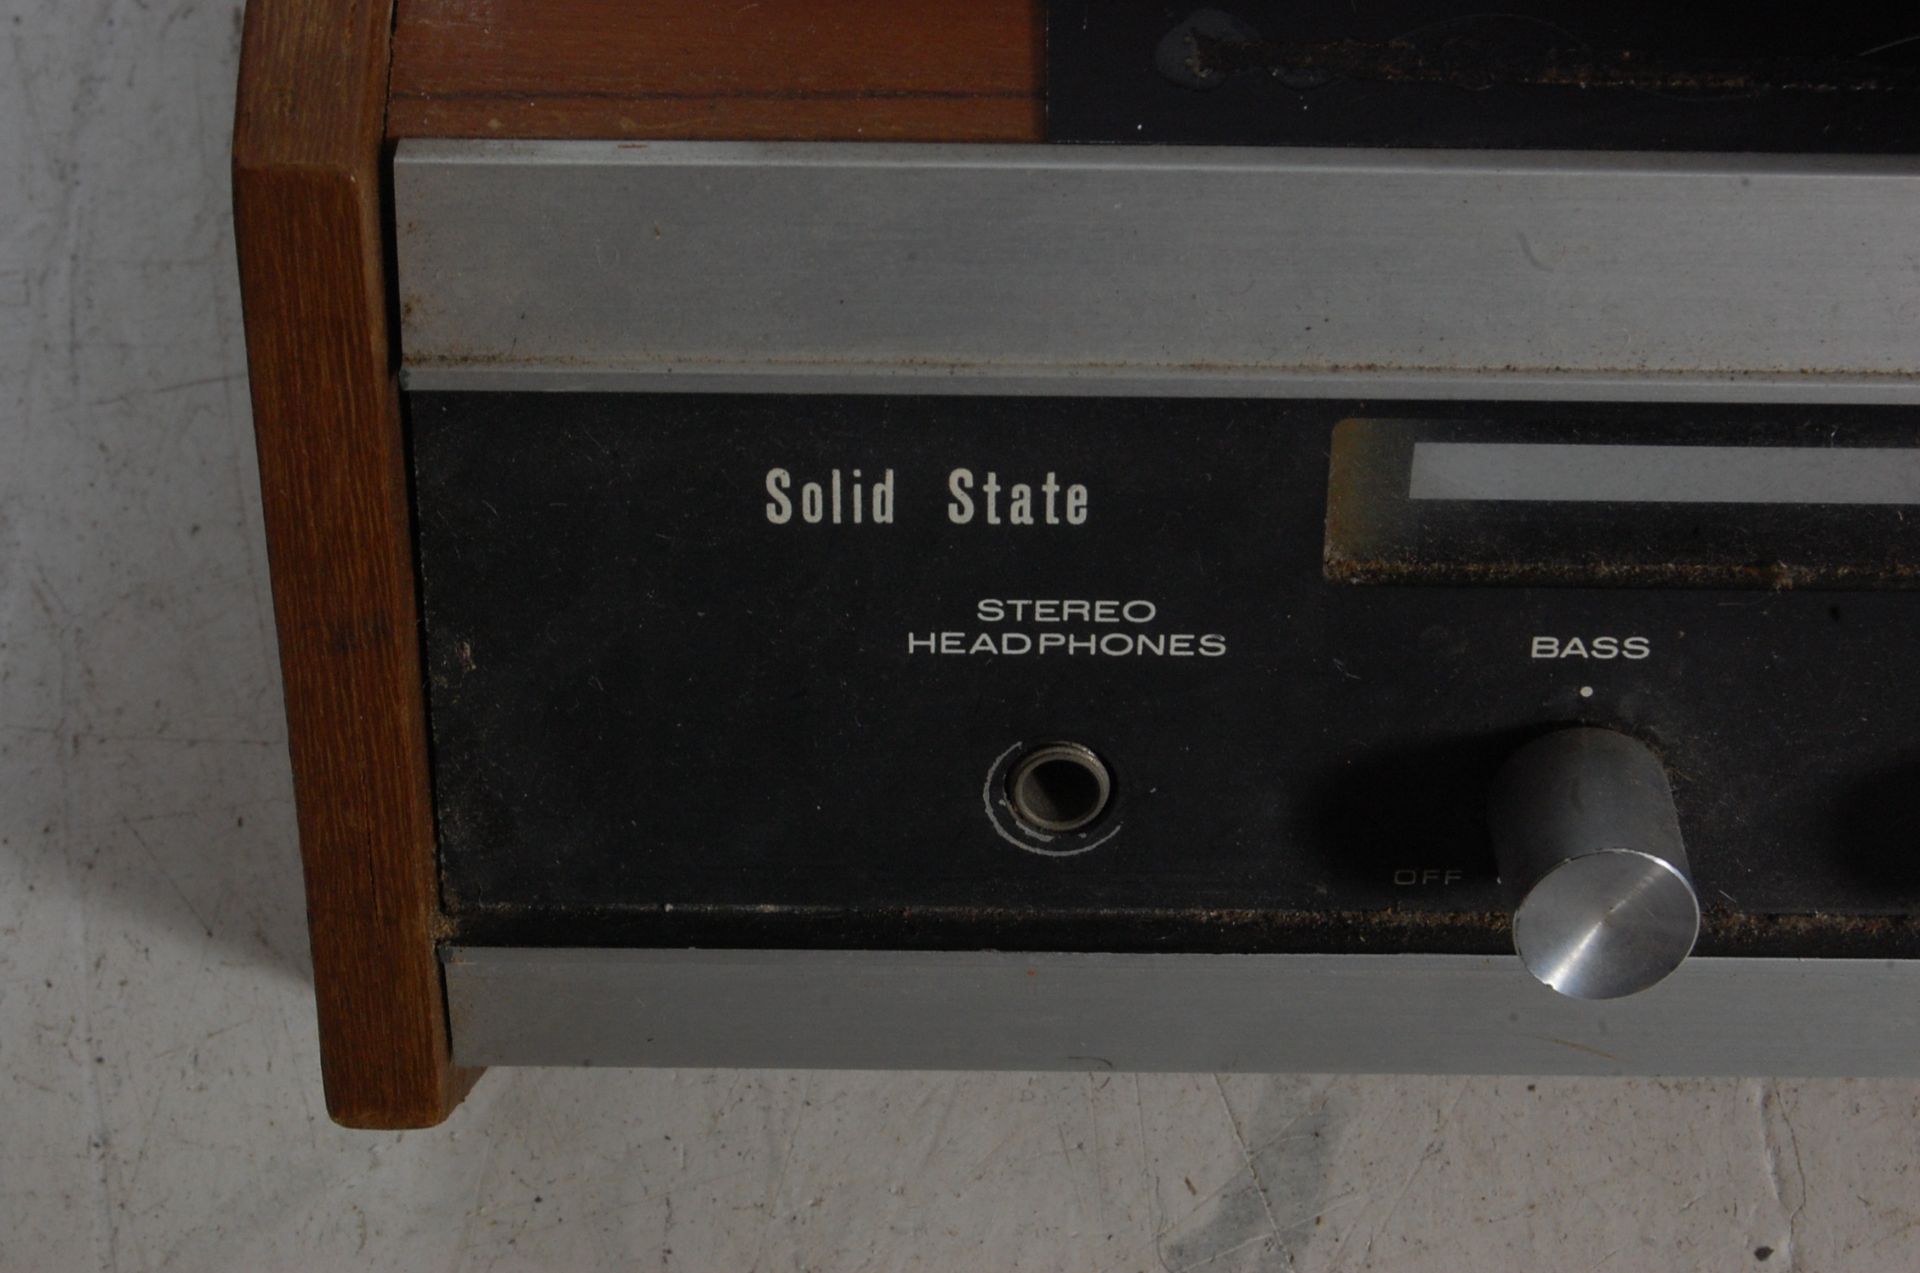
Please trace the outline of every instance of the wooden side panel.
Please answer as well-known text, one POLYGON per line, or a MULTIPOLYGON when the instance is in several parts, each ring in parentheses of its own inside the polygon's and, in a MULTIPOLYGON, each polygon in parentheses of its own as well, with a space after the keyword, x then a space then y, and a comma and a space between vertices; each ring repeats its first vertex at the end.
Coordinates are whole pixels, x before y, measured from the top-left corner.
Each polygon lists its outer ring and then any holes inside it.
POLYGON ((435 956, 436 874, 402 434, 391 365, 382 235, 381 148, 391 0, 251 0, 246 15, 234 157, 236 224, 252 392, 307 892, 325 1085, 330 1113, 348 1126, 392 1128, 437 1124, 474 1077, 451 1069, 441 974, 435 956))
POLYGON ((388 127, 390 137, 647 138, 846 140, 1039 141, 1044 133, 1042 6, 1034 0, 773 0, 742 6, 670 0, 399 0, 388 127))

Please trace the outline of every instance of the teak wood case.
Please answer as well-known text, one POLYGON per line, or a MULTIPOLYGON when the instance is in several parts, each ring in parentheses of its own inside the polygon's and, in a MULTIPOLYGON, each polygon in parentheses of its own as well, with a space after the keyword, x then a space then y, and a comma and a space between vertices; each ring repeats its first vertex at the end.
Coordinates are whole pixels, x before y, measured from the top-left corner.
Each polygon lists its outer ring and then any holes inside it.
POLYGON ((392 305, 393 258, 385 219, 388 142, 405 137, 1039 141, 1043 115, 1040 6, 1027 0, 948 5, 926 0, 775 0, 743 10, 667 0, 508 0, 483 6, 448 0, 252 0, 246 9, 233 158, 235 217, 253 403, 307 897, 325 1088, 331 1116, 353 1128, 413 1128, 442 1122, 478 1074, 454 1068, 436 942, 453 935, 439 909, 424 692, 392 305))

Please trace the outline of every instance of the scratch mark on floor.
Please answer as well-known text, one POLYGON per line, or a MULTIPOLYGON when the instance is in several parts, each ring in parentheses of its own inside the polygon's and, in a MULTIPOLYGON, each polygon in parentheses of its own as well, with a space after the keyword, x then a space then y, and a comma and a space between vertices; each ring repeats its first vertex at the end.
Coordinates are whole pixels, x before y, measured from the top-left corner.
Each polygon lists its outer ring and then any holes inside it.
POLYGON ((750 1271, 759 1269, 770 1251, 773 1229, 779 1215, 779 1200, 786 1184, 795 1147, 808 1107, 808 1100, 814 1078, 810 1072, 801 1087, 799 1099, 794 1109, 793 1120, 782 1152, 774 1182, 766 1200, 767 1214, 754 1259, 749 1267, 750 1271))
POLYGON ((1277 1238, 1281 1229, 1274 1214, 1265 1184, 1262 1180, 1237 1117, 1229 1102, 1220 1076, 1216 1073, 1212 1076, 1215 1089, 1241 1155, 1242 1160, 1258 1196, 1269 1227, 1271 1236, 1277 1238))

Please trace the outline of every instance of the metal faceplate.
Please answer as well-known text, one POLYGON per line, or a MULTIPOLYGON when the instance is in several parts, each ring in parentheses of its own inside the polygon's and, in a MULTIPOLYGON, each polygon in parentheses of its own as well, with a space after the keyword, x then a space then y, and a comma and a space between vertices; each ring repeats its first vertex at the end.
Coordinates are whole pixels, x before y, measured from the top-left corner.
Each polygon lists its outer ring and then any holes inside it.
POLYGON ((406 142, 394 166, 403 357, 413 387, 622 387, 1019 393, 1912 401, 1920 353, 1920 158, 829 144, 406 142))
POLYGON ((1065 1064, 1110 1053, 1135 1066, 1885 1072, 1920 1032, 1908 1004, 1842 1046, 1835 1030, 1756 1052, 1700 1003, 1781 1004, 1803 992, 1854 1022, 1900 982, 1918 943, 1920 692, 1907 671, 1920 611, 1903 485, 1848 506, 1510 498, 1482 517, 1335 481, 1338 430, 1377 419, 1438 444, 1909 450, 1915 443, 1915 290, 1888 235, 1912 230, 1920 188, 1905 161, 1422 159, 925 148, 436 146, 401 149, 397 213, 445 907, 460 935, 447 967, 460 1060, 778 1063, 777 1039, 799 1064, 1065 1064), (1621 730, 1651 745, 1670 771, 1705 920, 1698 957, 1655 991, 1670 1008, 1555 1007, 1556 1065, 1515 1044, 1540 1006, 1509 948, 1484 822, 1487 780, 1519 743, 1574 721, 1621 730), (870 1049, 841 1045, 846 1017, 974 973, 966 960, 993 948, 1092 982, 1046 1001, 1078 1043, 968 1049, 963 1038, 1033 1024, 999 989, 952 994, 945 1051, 881 1031, 870 1049), (1079 743, 1110 766, 1112 804, 1087 828, 1043 835, 1010 817, 1008 768, 1039 743, 1079 743), (1229 1048, 1170 1002, 1262 984, 1306 1006, 1285 1027, 1229 1048), (1466 1033, 1395 1050, 1368 1020, 1405 1015, 1410 970, 1477 1003, 1466 1033), (802 999, 782 988, 787 950, 871 970, 802 999), (1337 968, 1355 1013, 1329 1014, 1302 981, 1337 968), (752 1039, 717 1027, 715 1003, 771 1018, 752 1039), (1680 1042, 1612 1051, 1600 1037, 1622 1028, 1680 1042), (1146 996, 1123 1030, 1115 977, 1146 996), (669 947, 703 947, 691 963, 645 959, 669 947), (1522 548, 1533 575, 1501 575, 1522 548))

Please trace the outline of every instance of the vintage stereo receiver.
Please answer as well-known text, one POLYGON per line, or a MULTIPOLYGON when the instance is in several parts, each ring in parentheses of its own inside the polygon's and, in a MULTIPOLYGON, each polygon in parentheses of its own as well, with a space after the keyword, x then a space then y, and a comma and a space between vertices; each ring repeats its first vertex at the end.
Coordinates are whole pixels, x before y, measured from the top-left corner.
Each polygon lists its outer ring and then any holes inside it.
POLYGON ((1430 2, 1188 11, 1153 5, 766 4, 735 16, 698 5, 252 3, 236 165, 243 275, 331 1108, 360 1126, 434 1122, 484 1065, 667 1065, 1471 1072, 1913 1074, 1920 1061, 1920 216, 1915 47, 1868 12, 1726 39, 1719 9, 1529 5, 1499 16, 1430 2))

